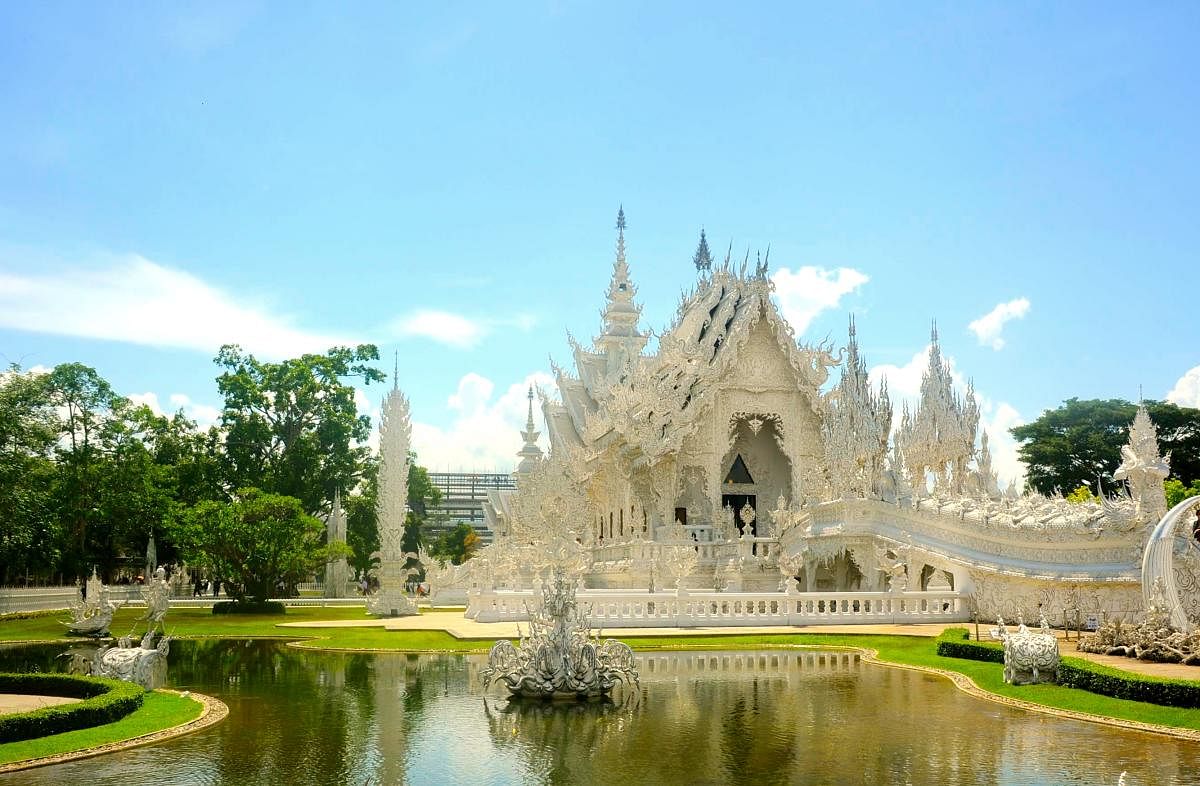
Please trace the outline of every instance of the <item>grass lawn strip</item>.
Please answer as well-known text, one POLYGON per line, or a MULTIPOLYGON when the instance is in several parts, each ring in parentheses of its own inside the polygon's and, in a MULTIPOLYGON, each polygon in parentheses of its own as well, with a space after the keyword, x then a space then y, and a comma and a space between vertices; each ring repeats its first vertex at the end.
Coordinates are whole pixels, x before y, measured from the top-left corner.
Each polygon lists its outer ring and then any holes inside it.
MULTIPOLYGON (((1040 707, 1080 714, 1082 719, 1120 720, 1125 726, 1168 727, 1154 731, 1187 730, 1200 731, 1200 709, 1184 709, 1113 698, 1051 684, 1009 686, 1002 681, 1002 665, 936 655, 936 638, 899 635, 797 633, 692 637, 623 636, 634 650, 753 649, 789 648, 797 645, 834 647, 874 651, 879 663, 923 668, 934 673, 957 674, 968 679, 980 691, 1016 702, 1015 706, 1040 707)), ((460 640, 442 631, 391 631, 375 628, 319 628, 307 636, 302 629, 294 629, 298 635, 281 635, 276 623, 363 618, 363 609, 350 607, 292 607, 285 616, 215 616, 206 608, 173 609, 167 619, 170 634, 179 637, 266 638, 287 640, 292 647, 327 651, 457 653, 486 652, 495 640, 460 640)), ((0 621, 0 641, 66 641, 59 616, 0 621)), ((121 632, 137 618, 141 610, 121 609, 113 622, 113 632, 121 632)))
POLYGON ((228 707, 218 699, 197 693, 184 694, 169 690, 158 690, 146 694, 143 707, 125 718, 114 723, 28 740, 0 745, 0 773, 10 772, 86 758, 148 744, 194 732, 215 724, 228 715, 228 707))

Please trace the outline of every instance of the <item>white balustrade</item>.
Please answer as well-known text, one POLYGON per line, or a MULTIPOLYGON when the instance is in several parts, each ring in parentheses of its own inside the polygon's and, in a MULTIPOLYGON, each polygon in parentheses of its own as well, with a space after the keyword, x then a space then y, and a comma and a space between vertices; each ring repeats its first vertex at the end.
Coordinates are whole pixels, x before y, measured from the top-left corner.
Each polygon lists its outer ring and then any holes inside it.
MULTIPOLYGON (((721 592, 692 590, 655 592, 632 590, 582 590, 576 597, 589 610, 588 619, 594 627, 700 627, 910 623, 964 621, 970 616, 959 592, 721 592)), ((533 603, 534 593, 529 590, 476 590, 469 593, 466 616, 481 622, 523 621, 528 619, 527 605, 533 603)))

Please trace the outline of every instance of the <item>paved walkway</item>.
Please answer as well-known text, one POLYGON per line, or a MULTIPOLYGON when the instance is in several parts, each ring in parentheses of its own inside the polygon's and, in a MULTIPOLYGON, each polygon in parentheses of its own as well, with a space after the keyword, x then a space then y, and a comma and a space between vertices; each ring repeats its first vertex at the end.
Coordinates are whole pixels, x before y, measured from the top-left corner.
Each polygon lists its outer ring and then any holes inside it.
MULTIPOLYGON (((604 628, 601 635, 625 638, 634 637, 688 637, 787 634, 867 634, 936 637, 948 627, 967 627, 973 631, 973 627, 966 623, 900 625, 756 626, 622 628, 604 628)), ((461 640, 484 640, 519 637, 519 629, 528 631, 527 624, 511 622, 481 623, 456 613, 442 612, 395 618, 280 623, 277 627, 303 629, 372 627, 393 631, 441 631, 461 640)), ((1061 642, 1061 654, 1077 657, 1126 671, 1173 679, 1200 680, 1200 667, 1180 664, 1156 663, 1076 651, 1075 636, 1067 642, 1062 631, 1055 631, 1061 642)), ((987 628, 980 626, 980 632, 987 640, 987 628)))
POLYGON ((22 713, 52 706, 78 702, 82 700, 77 698, 42 695, 35 695, 0 693, 0 715, 22 713))

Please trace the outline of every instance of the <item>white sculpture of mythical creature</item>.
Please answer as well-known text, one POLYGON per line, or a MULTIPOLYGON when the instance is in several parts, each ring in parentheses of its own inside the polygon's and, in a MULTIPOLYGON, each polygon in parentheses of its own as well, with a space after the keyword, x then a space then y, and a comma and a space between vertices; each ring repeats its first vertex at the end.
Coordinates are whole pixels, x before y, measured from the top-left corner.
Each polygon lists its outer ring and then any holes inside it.
POLYGON ((147 621, 147 634, 151 633, 157 627, 160 632, 164 631, 163 621, 169 609, 170 601, 170 587, 166 579, 166 573, 164 568, 159 566, 153 577, 141 591, 143 599, 146 604, 146 612, 138 621, 147 621))
POLYGON ((92 664, 91 675, 113 678, 136 683, 149 691, 165 684, 170 637, 163 635, 156 636, 152 630, 148 630, 138 646, 128 637, 122 637, 116 647, 101 648, 92 664))
POLYGON ((64 623, 71 634, 98 637, 106 636, 114 614, 119 607, 110 600, 108 589, 99 578, 94 567, 91 577, 87 581, 82 595, 76 598, 70 609, 72 620, 64 623))
POLYGON ((637 687, 639 679, 632 651, 625 643, 610 639, 602 642, 590 632, 585 611, 576 602, 576 581, 559 568, 551 580, 541 587, 542 601, 538 610, 530 610, 530 630, 517 647, 507 640, 498 641, 490 651, 488 665, 480 671, 485 689, 493 681, 500 681, 514 695, 537 698, 579 698, 600 696, 610 692, 619 682, 637 687))
POLYGON ((1003 676, 1006 683, 1016 685, 1033 684, 1043 682, 1054 682, 1057 674, 1059 659, 1059 649, 1057 637, 1051 634, 1043 616, 1041 622, 1041 632, 1036 633, 1029 631, 1024 622, 1019 619, 1018 631, 1010 634, 1000 625, 1004 654, 1004 665, 1003 676))
POLYGON ((889 591, 901 591, 906 588, 907 564, 903 556, 885 548, 876 547, 875 552, 875 558, 878 569, 886 574, 889 591))

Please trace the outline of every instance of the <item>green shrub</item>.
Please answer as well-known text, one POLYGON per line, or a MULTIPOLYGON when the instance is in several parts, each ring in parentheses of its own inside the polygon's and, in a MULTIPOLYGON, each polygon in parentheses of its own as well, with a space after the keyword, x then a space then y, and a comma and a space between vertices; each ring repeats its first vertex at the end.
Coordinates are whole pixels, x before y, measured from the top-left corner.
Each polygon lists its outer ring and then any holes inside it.
POLYGON ((128 715, 140 707, 143 701, 144 691, 139 685, 118 680, 60 674, 0 674, 0 692, 58 696, 84 699, 81 702, 44 708, 30 712, 0 717, 0 743, 13 742, 111 723, 128 715))
POLYGON ((936 640, 936 651, 939 656, 961 658, 988 662, 1003 663, 1003 648, 999 643, 989 642, 971 641, 969 629, 964 628, 948 628, 936 640))
POLYGON ((275 601, 252 602, 248 601, 224 601, 213 604, 212 613, 217 615, 228 614, 259 614, 274 615, 285 614, 285 607, 281 602, 275 601))
POLYGON ((1057 682, 1062 685, 1116 698, 1184 708, 1200 708, 1200 682, 1194 681, 1169 679, 1130 673, 1077 658, 1062 658, 1057 674, 1057 682))

